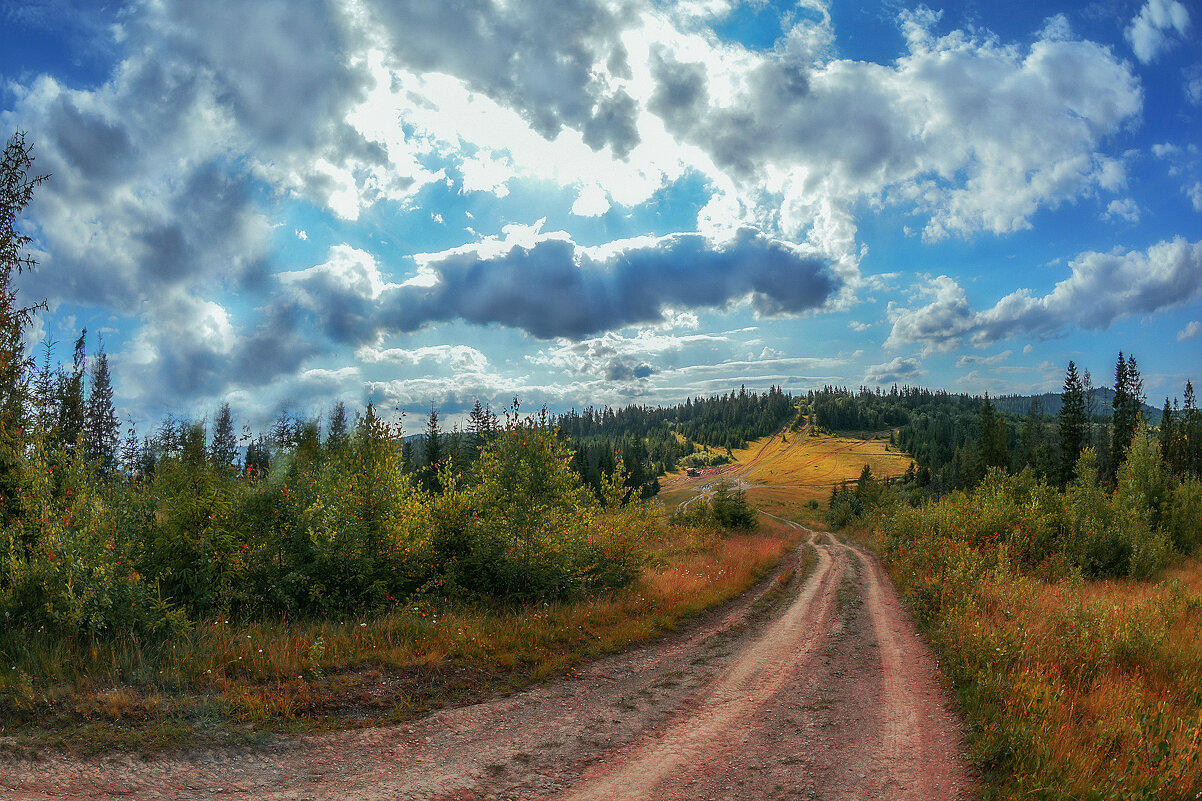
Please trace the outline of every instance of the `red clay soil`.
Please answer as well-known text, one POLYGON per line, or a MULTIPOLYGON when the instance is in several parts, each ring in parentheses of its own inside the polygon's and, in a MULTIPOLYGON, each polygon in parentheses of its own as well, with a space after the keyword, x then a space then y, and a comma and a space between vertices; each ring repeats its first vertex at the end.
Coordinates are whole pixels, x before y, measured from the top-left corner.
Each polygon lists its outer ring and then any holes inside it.
POLYGON ((578 674, 513 696, 440 712, 410 724, 291 739, 265 746, 202 750, 162 756, 49 756, 34 760, 0 756, 0 799, 550 799, 960 799, 974 796, 974 782, 962 758, 962 731, 937 680, 936 665, 874 557, 828 536, 814 535, 814 568, 803 576, 794 557, 748 595, 665 640, 595 662, 578 674))

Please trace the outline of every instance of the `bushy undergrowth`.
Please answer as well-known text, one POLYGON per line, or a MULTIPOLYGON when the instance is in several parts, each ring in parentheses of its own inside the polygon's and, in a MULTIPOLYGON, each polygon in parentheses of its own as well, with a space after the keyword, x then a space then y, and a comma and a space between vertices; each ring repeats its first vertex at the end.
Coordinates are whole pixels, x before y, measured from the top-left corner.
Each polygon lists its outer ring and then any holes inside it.
POLYGON ((684 509, 674 512, 671 518, 672 524, 716 527, 720 529, 735 530, 754 530, 758 524, 757 515, 746 499, 746 494, 743 489, 735 487, 731 482, 723 481, 716 485, 711 495, 698 497, 684 509))
POLYGON ((1202 565, 1193 562, 1162 572, 1202 546, 1202 485, 1194 480, 1178 482, 1165 473, 1156 444, 1145 433, 1137 437, 1111 494, 1098 483, 1094 455, 1087 450, 1078 463, 1075 480, 1063 493, 1025 472, 1013 476, 994 470, 972 494, 957 492, 942 501, 912 505, 905 491, 885 489, 860 520, 872 525, 883 560, 945 661, 969 721, 973 754, 989 780, 986 798, 1117 799, 1193 799, 1202 788, 1202 692, 1202 565))
POLYGON ((570 454, 555 434, 533 420, 515 421, 484 444, 470 474, 459 479, 446 470, 445 491, 431 495, 401 469, 399 443, 393 432, 369 412, 348 438, 324 444, 304 438, 267 473, 243 473, 211 463, 199 438, 160 460, 152 476, 100 478, 78 458, 33 446, 21 464, 20 511, 0 533, 0 617, 6 627, 93 636, 172 635, 203 618, 309 618, 383 610, 420 595, 508 602, 575 599, 594 591, 629 583, 643 560, 642 540, 658 523, 655 515, 638 504, 623 507, 622 472, 606 483, 601 501, 584 489, 569 466, 570 454))

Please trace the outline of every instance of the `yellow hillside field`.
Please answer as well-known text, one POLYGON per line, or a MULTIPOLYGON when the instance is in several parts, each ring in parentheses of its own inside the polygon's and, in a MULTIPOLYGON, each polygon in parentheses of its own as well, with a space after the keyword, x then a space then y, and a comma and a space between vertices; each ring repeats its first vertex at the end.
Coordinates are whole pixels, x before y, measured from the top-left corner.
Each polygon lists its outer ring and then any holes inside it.
POLYGON ((794 518, 815 516, 805 505, 813 498, 825 506, 833 485, 845 480, 856 481, 866 463, 877 478, 901 475, 913 460, 898 450, 888 450, 888 434, 880 434, 871 439, 840 437, 823 434, 810 436, 808 430, 780 433, 754 441, 747 448, 733 451, 735 463, 712 471, 705 471, 701 477, 689 477, 683 472, 661 478, 661 499, 669 510, 692 495, 697 488, 712 481, 727 479, 742 482, 753 504, 771 513, 794 518))

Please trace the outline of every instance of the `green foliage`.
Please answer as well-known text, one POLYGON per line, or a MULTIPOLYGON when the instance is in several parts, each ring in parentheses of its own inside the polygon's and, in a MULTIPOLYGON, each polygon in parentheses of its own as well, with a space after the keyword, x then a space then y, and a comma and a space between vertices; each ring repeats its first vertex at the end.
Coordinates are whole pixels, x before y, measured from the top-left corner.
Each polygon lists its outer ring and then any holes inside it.
POLYGON ((59 635, 178 634, 189 626, 183 611, 161 597, 155 584, 138 568, 137 547, 126 524, 132 511, 115 496, 91 480, 79 454, 62 465, 50 460, 39 439, 23 464, 23 503, 21 519, 0 531, 0 612, 7 625, 27 629, 44 628, 59 635))
POLYGON ((19 508, 12 524, 0 529, 0 618, 19 629, 103 636, 165 636, 183 631, 193 619, 271 615, 323 617, 388 609, 428 594, 506 601, 567 599, 630 582, 643 564, 644 541, 660 525, 654 512, 633 498, 621 463, 602 483, 600 499, 582 485, 570 465, 571 453, 543 418, 513 418, 483 445, 470 477, 462 481, 445 462, 439 477, 440 494, 430 494, 403 470, 399 433, 378 418, 370 406, 345 438, 322 445, 314 421, 289 420, 290 448, 277 450, 268 470, 266 442, 258 441, 247 455, 248 470, 237 473, 212 455, 203 424, 167 421, 149 450, 157 454, 153 470, 106 476, 92 472, 79 450, 52 449, 42 435, 19 465, 19 508))
POLYGON ((716 485, 709 497, 700 497, 693 501, 685 510, 674 513, 672 519, 673 524, 706 526, 729 530, 755 530, 758 526, 758 519, 754 508, 748 503, 744 490, 727 481, 722 481, 716 485))

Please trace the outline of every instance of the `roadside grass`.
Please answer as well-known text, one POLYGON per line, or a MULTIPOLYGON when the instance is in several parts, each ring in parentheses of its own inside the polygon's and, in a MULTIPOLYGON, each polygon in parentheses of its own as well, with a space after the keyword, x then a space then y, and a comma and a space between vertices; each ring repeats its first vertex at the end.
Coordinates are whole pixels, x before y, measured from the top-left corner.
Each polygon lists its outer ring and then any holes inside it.
POLYGON ((949 539, 915 538, 910 547, 886 560, 890 572, 943 660, 969 726, 970 756, 985 777, 983 799, 1196 799, 1202 791, 1202 565, 1196 558, 1168 568, 1155 581, 1048 579, 1025 575, 1001 561, 992 563, 961 543, 949 539))
POLYGON ((0 748, 31 750, 50 746, 94 750, 256 740, 275 732, 310 731, 404 720, 441 705, 469 702, 567 673, 583 661, 668 632, 684 619, 739 595, 765 574, 800 539, 798 531, 770 521, 756 533, 723 536, 697 528, 664 526, 648 546, 649 564, 629 588, 574 603, 544 603, 506 609, 413 602, 382 616, 310 622, 278 620, 242 623, 217 619, 202 621, 184 637, 155 644, 136 639, 71 641, 43 634, 0 631, 0 748))

